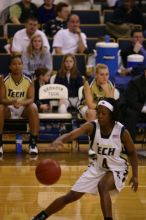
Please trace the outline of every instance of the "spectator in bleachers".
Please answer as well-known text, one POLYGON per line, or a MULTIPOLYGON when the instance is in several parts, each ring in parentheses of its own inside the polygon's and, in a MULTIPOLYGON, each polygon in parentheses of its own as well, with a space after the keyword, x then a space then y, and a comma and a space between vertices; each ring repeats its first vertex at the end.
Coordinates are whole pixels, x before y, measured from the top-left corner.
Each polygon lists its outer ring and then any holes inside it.
POLYGON ((3 148, 2 135, 4 124, 5 117, 6 118, 28 118, 29 122, 30 132, 29 153, 32 154, 36 154, 38 153, 37 144, 37 139, 39 128, 39 122, 38 111, 37 107, 34 103, 34 86, 31 80, 27 77, 22 74, 22 70, 23 66, 22 60, 20 56, 15 56, 11 58, 10 69, 10 74, 5 78, 3 83, 2 83, 0 99, 0 135, 0 156, 4 155, 3 154, 3 148))
POLYGON ((50 72, 52 69, 52 57, 49 51, 44 47, 42 38, 40 34, 36 34, 31 37, 30 42, 28 46, 26 51, 22 53, 23 67, 23 74, 27 75, 33 78, 35 75, 34 76, 35 70, 39 67, 44 67, 48 69, 50 72))
POLYGON ((136 5, 135 0, 123 0, 123 5, 115 8, 113 15, 112 21, 111 22, 107 22, 106 26, 109 33, 110 34, 114 37, 116 38, 121 37, 130 37, 131 31, 132 30, 134 25, 141 25, 144 30, 144 18, 142 13, 140 10, 136 5))
POLYGON ((61 66, 61 68, 56 75, 51 77, 50 82, 51 83, 61 84, 67 87, 69 95, 69 101, 61 100, 59 102, 59 106, 58 111, 61 113, 66 113, 68 109, 69 106, 76 108, 77 106, 78 96, 78 92, 79 88, 83 85, 83 81, 82 77, 79 72, 76 65, 76 59, 74 55, 72 54, 67 54, 65 55, 64 55, 61 66))
POLYGON ((50 110, 50 105, 48 100, 39 100, 39 88, 44 85, 49 83, 50 76, 50 72, 47 68, 41 67, 39 69, 38 67, 35 71, 36 80, 34 80, 35 93, 35 97, 34 102, 35 102, 37 106, 39 111, 41 112, 45 112, 50 110))
POLYGON ((34 17, 29 17, 27 20, 25 28, 20 30, 16 32, 13 38, 12 45, 12 52, 16 54, 22 54, 22 52, 24 52, 28 46, 30 42, 31 37, 35 34, 37 34, 41 35, 43 41, 44 47, 45 47, 49 50, 50 50, 50 46, 48 40, 46 36, 43 31, 38 30, 38 20, 34 17))
POLYGON ((94 120, 95 120, 96 116, 97 101, 101 99, 99 98, 106 97, 117 98, 119 97, 115 97, 115 91, 117 91, 113 85, 111 81, 109 81, 109 70, 107 65, 103 64, 97 64, 96 69, 95 77, 94 77, 93 81, 89 84, 87 80, 84 81, 84 95, 79 106, 79 110, 83 118, 87 120, 87 121, 94 120))
POLYGON ((68 24, 68 28, 66 29, 59 30, 55 36, 54 35, 53 48, 53 53, 56 54, 79 53, 83 53, 86 51, 87 47, 87 41, 86 36, 85 34, 81 32, 80 25, 80 20, 78 15, 72 14, 69 18, 68 24))
POLYGON ((31 0, 23 0, 19 2, 11 6, 10 5, 9 12, 9 19, 12 23, 16 24, 20 24, 26 22, 27 18, 31 16, 33 17, 37 17, 37 7, 33 2, 32 4, 31 0))
POLYGON ((124 119, 124 123, 126 127, 129 131, 133 139, 134 140, 135 140, 136 130, 136 125, 139 121, 144 122, 146 122, 146 67, 143 74, 130 81, 124 95, 125 99, 125 104, 124 119))
POLYGON ((130 46, 124 50, 122 50, 120 54, 122 59, 123 67, 120 68, 120 74, 123 75, 137 75, 143 71, 143 65, 145 65, 146 63, 146 49, 144 45, 144 35, 142 30, 138 29, 134 29, 131 33, 131 42, 132 42, 131 46, 130 46), (144 58, 143 64, 141 66, 133 68, 127 68, 127 59, 129 55, 133 55, 131 54, 139 54, 143 56, 144 58))
POLYGON ((38 9, 38 13, 37 11, 38 16, 38 20, 40 24, 44 24, 50 20, 55 19, 55 5, 53 4, 54 0, 44 0, 44 4, 42 4, 38 9))
POLYGON ((59 2, 56 6, 55 9, 56 15, 55 19, 51 20, 50 20, 45 24, 44 28, 45 32, 48 37, 52 37, 61 29, 66 29, 67 27, 67 23, 70 11, 69 12, 69 8, 68 4, 67 4, 63 2, 59 2))

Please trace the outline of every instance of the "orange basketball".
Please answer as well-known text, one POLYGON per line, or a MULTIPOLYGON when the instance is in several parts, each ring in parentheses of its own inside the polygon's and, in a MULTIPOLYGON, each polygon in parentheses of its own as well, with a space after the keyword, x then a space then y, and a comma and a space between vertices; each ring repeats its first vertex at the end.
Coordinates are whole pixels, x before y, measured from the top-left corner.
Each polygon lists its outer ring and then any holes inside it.
POLYGON ((37 178, 39 182, 46 185, 50 185, 55 183, 56 182, 57 182, 61 175, 61 169, 60 165, 57 161, 50 159, 43 159, 45 160, 41 160, 37 166, 35 172, 37 178))

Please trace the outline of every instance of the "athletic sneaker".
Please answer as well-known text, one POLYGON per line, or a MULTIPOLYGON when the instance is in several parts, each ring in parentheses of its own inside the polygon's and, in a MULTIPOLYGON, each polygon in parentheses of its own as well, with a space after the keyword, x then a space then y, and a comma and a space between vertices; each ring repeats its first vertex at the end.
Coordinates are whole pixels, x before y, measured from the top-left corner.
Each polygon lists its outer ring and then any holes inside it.
POLYGON ((4 156, 3 155, 3 146, 1 144, 0 149, 0 157, 4 156))
POLYGON ((38 153, 38 149, 36 145, 34 146, 30 146, 29 144, 29 154, 33 155, 37 155, 38 153))
POLYGON ((48 218, 46 217, 48 217, 44 211, 41 211, 38 215, 32 218, 32 220, 44 220, 48 218))

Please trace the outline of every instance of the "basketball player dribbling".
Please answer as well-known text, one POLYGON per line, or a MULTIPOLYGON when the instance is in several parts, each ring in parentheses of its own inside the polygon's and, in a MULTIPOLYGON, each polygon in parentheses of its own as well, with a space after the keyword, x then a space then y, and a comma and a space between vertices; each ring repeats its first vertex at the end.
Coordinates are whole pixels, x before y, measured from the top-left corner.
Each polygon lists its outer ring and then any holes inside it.
POLYGON ((88 134, 90 138, 90 149, 95 152, 97 158, 93 160, 90 165, 73 186, 71 190, 65 195, 57 199, 53 202, 44 210, 39 213, 39 214, 32 218, 32 220, 45 220, 50 216, 63 208, 68 204, 73 202, 81 198, 85 193, 89 193, 95 195, 99 192, 100 199, 102 212, 103 214, 104 220, 113 220, 112 210, 112 206, 109 191, 114 190, 121 191, 124 186, 128 172, 128 156, 131 162, 132 170, 132 176, 130 182, 133 191, 137 191, 138 187, 138 166, 137 157, 133 142, 131 137, 129 133, 120 122, 117 121, 117 112, 116 101, 111 98, 105 98, 99 101, 97 105, 97 120, 85 123, 79 128, 67 134, 65 134, 58 138, 52 144, 56 149, 62 144, 66 143, 75 139, 81 135, 88 134))
POLYGON ((37 107, 34 102, 34 87, 32 81, 27 77, 22 74, 22 69, 23 65, 22 60, 20 56, 15 56, 11 58, 10 69, 10 74, 4 78, 4 83, 1 79, 0 96, 0 156, 4 155, 3 154, 3 146, 2 135, 4 123, 5 118, 28 118, 29 122, 30 132, 30 134, 29 153, 34 155, 38 154, 38 151, 36 143, 37 141, 37 137, 39 129, 39 122, 38 111, 37 107))

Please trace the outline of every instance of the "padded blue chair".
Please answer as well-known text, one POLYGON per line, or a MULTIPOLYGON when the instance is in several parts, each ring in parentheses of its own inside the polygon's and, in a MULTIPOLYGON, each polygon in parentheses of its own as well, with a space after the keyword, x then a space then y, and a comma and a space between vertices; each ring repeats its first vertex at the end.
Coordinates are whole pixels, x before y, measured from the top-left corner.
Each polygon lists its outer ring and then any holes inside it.
POLYGON ((8 38, 12 38, 17 31, 22 29, 26 27, 25 26, 24 24, 12 24, 8 23, 6 27, 7 29, 7 36, 8 38))
POLYGON ((106 31, 106 26, 103 24, 99 24, 97 25, 81 25, 80 27, 82 32, 85 33, 88 38, 93 38, 102 37, 106 35, 107 34, 106 31))
POLYGON ((111 21, 112 19, 114 10, 110 9, 105 9, 103 12, 103 20, 105 25, 106 23, 111 21))
POLYGON ((0 54, 0 73, 4 75, 5 76, 9 74, 9 68, 11 57, 9 54, 1 53, 0 54))
POLYGON ((132 44, 131 39, 132 38, 118 38, 117 43, 118 41, 119 47, 119 49, 124 50, 130 46, 132 44))
POLYGON ((0 25, 0 37, 4 37, 4 26, 2 25, 0 25))
POLYGON ((7 39, 3 37, 0 37, 0 53, 7 53, 4 47, 7 43, 7 39))
POLYGON ((73 10, 72 9, 71 14, 75 14, 79 16, 80 18, 80 23, 83 24, 98 24, 102 23, 100 21, 100 11, 98 10, 73 10))
POLYGON ((98 38, 87 38, 87 42, 88 48, 89 53, 93 53, 93 50, 96 49, 96 44, 98 40, 98 38))

